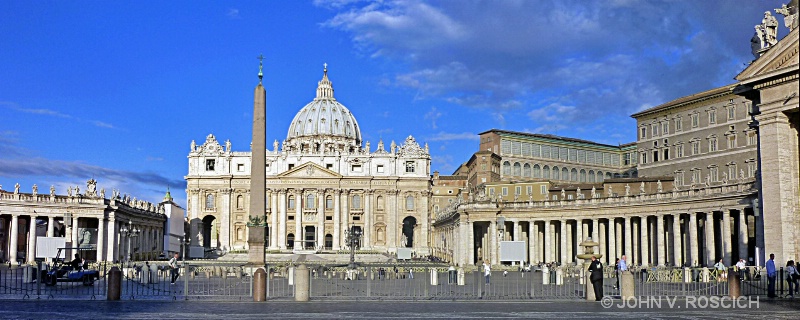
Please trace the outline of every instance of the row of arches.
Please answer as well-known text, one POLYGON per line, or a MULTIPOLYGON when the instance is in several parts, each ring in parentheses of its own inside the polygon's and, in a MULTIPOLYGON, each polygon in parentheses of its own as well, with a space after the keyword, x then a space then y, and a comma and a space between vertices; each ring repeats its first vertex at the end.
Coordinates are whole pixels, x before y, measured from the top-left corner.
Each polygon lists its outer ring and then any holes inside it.
POLYGON ((514 161, 513 166, 510 161, 506 161, 502 164, 504 176, 513 176, 527 178, 537 178, 559 180, 587 183, 599 183, 614 177, 622 177, 626 178, 630 175, 626 172, 621 175, 609 172, 572 168, 535 164, 532 166, 528 163, 522 164, 514 161))

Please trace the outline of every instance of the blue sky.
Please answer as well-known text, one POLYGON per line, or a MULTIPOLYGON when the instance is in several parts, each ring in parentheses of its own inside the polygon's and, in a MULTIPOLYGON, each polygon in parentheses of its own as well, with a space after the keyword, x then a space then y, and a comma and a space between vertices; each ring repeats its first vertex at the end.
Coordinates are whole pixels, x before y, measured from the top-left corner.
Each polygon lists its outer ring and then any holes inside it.
MULTIPOLYGON (((284 139, 293 115, 313 98, 325 62, 338 100, 351 110, 360 124, 364 141, 402 141, 409 135, 431 146, 432 168, 448 175, 477 150, 477 134, 492 128, 559 135, 615 144, 635 141, 635 124, 629 114, 683 96, 734 82, 732 78, 752 60, 748 42, 765 11, 780 7, 782 1, 632 1, 354 1, 11 1, 0 3, 0 185, 7 191, 20 182, 22 192, 29 192, 35 182, 42 193, 55 184, 60 195, 91 178, 98 179, 98 188, 114 189, 158 203, 169 185, 178 204, 185 205, 185 180, 190 141, 201 143, 210 132, 222 142, 229 138, 235 151, 249 150, 254 87, 257 83, 258 55, 263 52, 267 108, 267 142, 284 139)), ((780 38, 787 33, 781 18, 780 38)))

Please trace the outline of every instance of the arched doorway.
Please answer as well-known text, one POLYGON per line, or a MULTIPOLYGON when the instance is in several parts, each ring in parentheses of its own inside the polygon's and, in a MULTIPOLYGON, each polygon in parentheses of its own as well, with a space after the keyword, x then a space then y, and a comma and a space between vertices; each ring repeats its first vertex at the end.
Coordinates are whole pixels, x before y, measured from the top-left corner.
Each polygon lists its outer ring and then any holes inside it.
POLYGON ((417 222, 416 218, 411 216, 407 216, 403 221, 402 230, 402 235, 401 242, 399 247, 403 247, 412 248, 414 239, 414 230, 416 226, 417 222))
POLYGON ((202 240, 200 244, 205 248, 211 248, 212 244, 216 245, 217 236, 214 231, 215 229, 216 219, 214 216, 208 215, 202 219, 203 223, 200 232, 202 236, 197 239, 202 240))
POLYGON ((330 234, 326 234, 324 238, 324 246, 326 250, 331 250, 333 245, 333 236, 330 234))
POLYGON ((294 248, 294 235, 293 233, 289 233, 287 236, 287 248, 292 249, 294 248))

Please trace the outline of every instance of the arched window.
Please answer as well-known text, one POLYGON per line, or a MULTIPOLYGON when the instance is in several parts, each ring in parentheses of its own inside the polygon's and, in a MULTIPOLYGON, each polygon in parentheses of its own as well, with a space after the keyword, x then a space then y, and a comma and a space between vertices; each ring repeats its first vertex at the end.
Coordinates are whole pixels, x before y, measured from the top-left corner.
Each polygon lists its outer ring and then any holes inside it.
POLYGON ((591 169, 588 173, 588 182, 594 183, 595 182, 596 182, 595 172, 592 170, 591 169))
POLYGON ((561 175, 562 180, 570 180, 569 172, 567 168, 562 168, 561 175))
POLYGON ((326 197, 325 202, 325 209, 328 210, 332 210, 334 205, 332 195, 331 197, 330 195, 326 197))
POLYGON ((295 199, 294 195, 289 195, 287 200, 287 205, 288 209, 294 209, 295 207, 295 199))
POLYGON ((293 233, 289 233, 287 236, 287 247, 290 248, 294 248, 294 235, 293 233))
POLYGON ((538 164, 535 164, 533 168, 533 178, 542 178, 542 175, 540 167, 538 164))
POLYGON ((382 210, 384 209, 384 200, 383 196, 378 196, 377 199, 377 210, 381 211, 382 210))
POLYGON ((215 206, 215 198, 213 194, 208 194, 207 193, 205 206, 206 210, 214 210, 215 206))
POLYGON ((584 183, 587 181, 586 171, 583 169, 580 170, 579 178, 579 182, 584 183))
POLYGON ((406 209, 409 210, 414 210, 414 197, 412 196, 407 196, 406 199, 406 209))
POLYGON ((359 195, 353 195, 352 200, 352 206, 350 206, 354 209, 360 209, 361 207, 361 196, 359 195))
POLYGON ((507 161, 503 163, 503 174, 506 175, 511 175, 511 166, 510 162, 507 161))
POLYGON ((560 180, 560 169, 556 166, 553 167, 552 178, 555 180, 560 180))
POLYGON ((545 165, 543 168, 543 173, 542 177, 545 179, 549 179, 551 176, 551 172, 549 166, 545 165))
POLYGON ((607 179, 611 179, 612 177, 611 173, 607 172, 606 171, 605 178, 607 179))
POLYGON ((236 199, 236 205, 237 209, 243 209, 244 207, 244 202, 243 197, 242 195, 238 195, 236 199))
POLYGON ((604 176, 602 171, 598 171, 597 174, 596 182, 598 182, 599 183, 604 181, 604 176))
POLYGON ((523 167, 523 176, 528 178, 531 177, 531 168, 530 164, 526 163, 525 163, 523 167))
POLYGON ((515 162, 513 166, 513 175, 518 177, 521 176, 521 167, 520 163, 516 162, 515 162))
POLYGON ((305 209, 314 209, 315 207, 315 198, 314 194, 308 194, 306 197, 305 209))

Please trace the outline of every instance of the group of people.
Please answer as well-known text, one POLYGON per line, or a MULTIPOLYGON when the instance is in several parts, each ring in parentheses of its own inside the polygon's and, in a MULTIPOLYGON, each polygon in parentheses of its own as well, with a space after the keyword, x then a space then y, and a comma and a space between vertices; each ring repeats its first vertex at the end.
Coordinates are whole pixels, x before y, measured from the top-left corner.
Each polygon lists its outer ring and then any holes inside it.
MULTIPOLYGON (((788 285, 788 290, 786 297, 794 298, 794 293, 800 293, 800 289, 796 280, 800 279, 800 272, 795 264, 794 260, 788 260, 785 269, 785 279, 788 285)), ((768 280, 768 297, 773 298, 777 296, 775 292, 775 286, 778 274, 774 260, 774 254, 770 254, 770 258, 766 263, 766 268, 768 280)))
MULTIPOLYGON (((604 276, 602 263, 593 255, 588 269, 589 275, 589 279, 592 284, 596 301, 600 301, 603 297, 603 280, 604 276)), ((617 258, 615 262, 616 284, 613 286, 615 290, 620 288, 620 278, 622 273, 628 271, 627 257, 624 254, 621 258, 617 258)))

